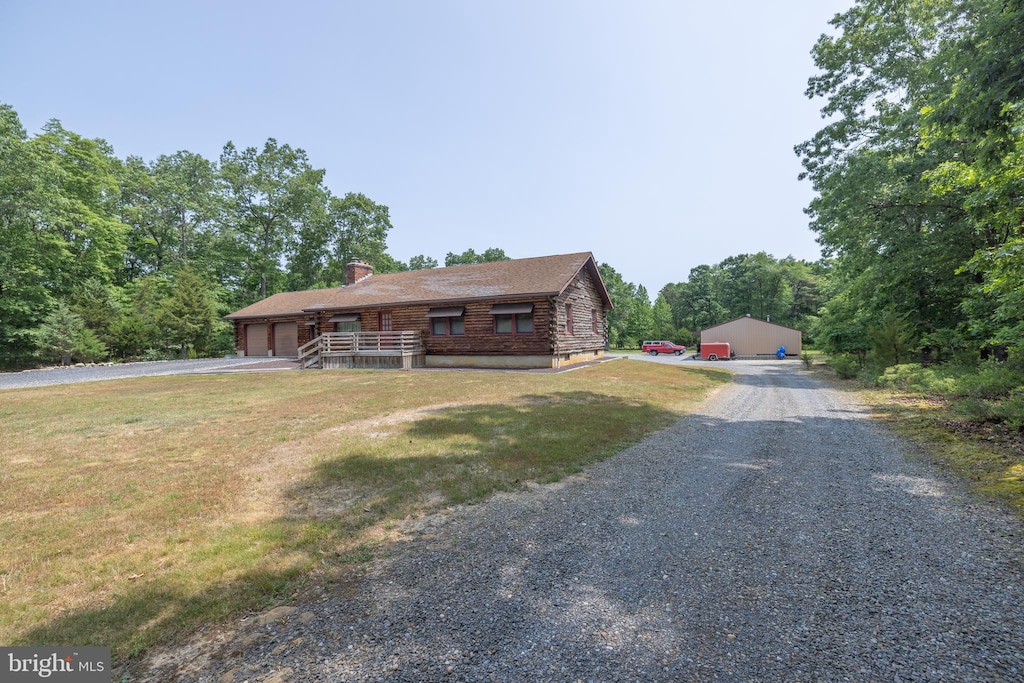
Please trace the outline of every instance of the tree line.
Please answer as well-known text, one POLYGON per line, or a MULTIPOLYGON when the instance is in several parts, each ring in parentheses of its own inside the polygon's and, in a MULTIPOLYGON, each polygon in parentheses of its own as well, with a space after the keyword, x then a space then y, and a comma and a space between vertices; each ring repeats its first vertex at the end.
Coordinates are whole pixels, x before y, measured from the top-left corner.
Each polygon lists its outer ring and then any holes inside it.
MULTIPOLYGON (((346 263, 357 257, 368 261, 378 273, 440 267, 436 258, 418 254, 405 264, 389 255, 386 240, 392 227, 387 206, 355 192, 336 197, 324 184, 325 170, 312 167, 305 152, 270 138, 261 149, 226 144, 216 162, 184 150, 149 162, 137 157, 118 158, 104 140, 84 138, 51 120, 37 136, 28 136, 12 107, 0 104, 0 328, 0 366, 24 366, 37 361, 90 361, 231 353, 234 343, 231 328, 221 317, 276 292, 342 285, 346 263)), ((608 263, 599 264, 615 308, 609 315, 609 336, 612 347, 633 347, 646 338, 673 338, 692 343, 694 329, 733 306, 725 293, 709 318, 689 309, 687 285, 669 288, 652 304, 645 288, 624 280, 608 263)), ((509 259, 503 249, 493 248, 446 253, 444 267, 509 259)), ((777 283, 763 295, 772 314, 793 288, 777 283)), ((743 256, 730 272, 761 273, 765 264, 748 264, 743 256)))
POLYGON ((879 368, 910 361, 936 362, 976 356, 981 348, 997 354, 1020 353, 1024 344, 1024 153, 1024 3, 1020 0, 861 0, 831 21, 835 34, 821 36, 811 52, 819 72, 808 80, 807 96, 824 100, 822 113, 828 123, 809 140, 795 148, 816 194, 808 210, 812 227, 833 267, 824 284, 816 337, 824 349, 879 368))
MULTIPOLYGON (((165 358, 170 353, 205 355, 233 351, 233 337, 221 316, 277 292, 343 284, 345 264, 356 257, 368 261, 379 273, 438 267, 437 260, 422 254, 404 264, 387 254, 387 236, 392 227, 387 206, 356 192, 336 197, 324 184, 325 170, 312 167, 305 152, 269 138, 261 149, 226 144, 216 162, 185 150, 148 162, 138 157, 118 158, 104 140, 85 138, 51 120, 38 135, 29 137, 12 106, 0 106, 0 366, 23 366, 39 361, 94 361, 109 358, 165 358)), ((509 258, 501 249, 446 254, 445 266, 509 258)))

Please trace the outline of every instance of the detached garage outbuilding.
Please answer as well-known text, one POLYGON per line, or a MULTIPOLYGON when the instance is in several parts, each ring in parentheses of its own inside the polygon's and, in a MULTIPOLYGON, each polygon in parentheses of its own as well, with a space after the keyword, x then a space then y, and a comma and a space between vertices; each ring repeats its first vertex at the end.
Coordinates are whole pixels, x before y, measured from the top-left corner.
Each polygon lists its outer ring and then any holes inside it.
POLYGON ((737 358, 774 357, 780 346, 785 347, 787 357, 800 356, 802 352, 802 331, 749 316, 744 316, 700 331, 700 340, 702 344, 708 342, 729 342, 731 349, 737 358))

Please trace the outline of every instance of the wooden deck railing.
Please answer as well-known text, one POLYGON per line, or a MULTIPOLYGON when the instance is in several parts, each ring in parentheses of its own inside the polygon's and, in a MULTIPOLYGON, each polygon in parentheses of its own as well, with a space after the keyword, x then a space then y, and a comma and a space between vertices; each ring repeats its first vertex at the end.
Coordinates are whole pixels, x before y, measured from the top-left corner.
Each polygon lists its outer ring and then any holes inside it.
POLYGON ((300 369, 307 369, 314 366, 319 366, 321 362, 320 360, 321 338, 319 336, 299 347, 297 354, 300 365, 300 369))
POLYGON ((324 333, 299 348, 298 357, 304 369, 321 363, 322 356, 404 356, 424 353, 424 347, 421 333, 416 331, 397 331, 395 332, 338 332, 324 333))

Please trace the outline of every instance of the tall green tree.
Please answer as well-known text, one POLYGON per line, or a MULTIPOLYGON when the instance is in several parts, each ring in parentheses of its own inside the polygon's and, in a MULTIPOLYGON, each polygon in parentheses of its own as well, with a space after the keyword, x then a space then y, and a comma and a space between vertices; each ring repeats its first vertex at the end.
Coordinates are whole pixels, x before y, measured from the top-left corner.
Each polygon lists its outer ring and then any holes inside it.
POLYGON ((679 317, 674 321, 679 325, 697 331, 725 321, 728 317, 728 312, 721 303, 718 282, 720 278, 716 269, 709 265, 699 265, 690 270, 688 279, 679 292, 680 302, 673 309, 679 317))
POLYGON ((636 296, 636 287, 632 283, 626 282, 620 273, 607 263, 599 263, 598 268, 613 305, 612 310, 607 313, 608 336, 608 343, 613 348, 623 348, 628 344, 629 336, 627 329, 627 323, 634 305, 636 296))
POLYGON ((967 271, 979 276, 980 281, 965 301, 963 308, 968 317, 969 331, 985 344, 1011 349, 1017 355, 1024 354, 1024 238, 1014 238, 999 247, 980 251, 965 267, 967 271))
POLYGON ((186 267, 180 270, 176 275, 171 294, 163 303, 158 314, 158 322, 165 332, 166 339, 179 347, 181 359, 187 359, 190 346, 199 354, 205 353, 209 348, 219 322, 217 312, 216 300, 211 287, 198 272, 186 267))
POLYGON ((655 320, 652 307, 647 290, 643 285, 638 285, 636 289, 626 322, 626 333, 629 346, 638 346, 643 340, 650 339, 655 335, 655 320))
POLYGON ((388 207, 377 203, 362 194, 349 193, 339 199, 325 191, 326 204, 322 215, 310 215, 299 230, 299 240, 290 265, 289 284, 291 289, 305 289, 320 286, 333 286, 345 283, 345 266, 354 259, 361 259, 371 264, 376 272, 385 273, 403 270, 407 267, 387 255, 387 237, 392 227, 388 207))
MULTIPOLYGON (((878 329, 883 320, 899 320, 913 331, 910 336, 921 340, 948 335, 961 325, 960 307, 973 284, 962 268, 989 240, 969 210, 964 186, 952 182, 941 193, 935 180, 947 176, 948 164, 955 159, 971 167, 979 157, 980 147, 970 140, 939 135, 927 128, 936 123, 935 109, 955 95, 964 42, 970 42, 983 16, 1000 11, 999 3, 987 0, 862 0, 832 21, 836 34, 823 36, 812 51, 820 73, 809 80, 808 96, 825 98, 822 114, 832 120, 811 139, 796 148, 817 194, 808 211, 827 256, 835 256, 849 292, 836 292, 856 311, 846 311, 878 329)), ((822 316, 822 325, 841 321, 831 314, 822 316)))
POLYGON ((509 258, 502 249, 496 248, 489 248, 479 254, 471 248, 460 254, 450 252, 446 255, 445 262, 446 267, 461 265, 491 262, 509 260, 509 258))
POLYGON ((324 220, 327 195, 323 186, 324 171, 311 167, 304 150, 281 145, 271 137, 260 151, 251 146, 240 151, 230 142, 224 147, 220 160, 220 175, 226 189, 229 220, 222 230, 221 241, 227 259, 238 263, 241 271, 238 281, 230 283, 242 292, 242 297, 251 301, 282 291, 286 286, 287 276, 282 265, 295 254, 296 235, 305 227, 312 229, 314 222, 324 220))
POLYGON ((951 52, 948 78, 952 84, 948 97, 923 109, 922 147, 926 149, 971 149, 971 154, 956 153, 946 156, 940 165, 925 176, 938 201, 960 201, 973 224, 981 246, 959 271, 971 280, 970 292, 960 308, 966 316, 964 331, 982 344, 1014 348, 1018 354, 1024 351, 1024 306, 1021 302, 1024 266, 1021 244, 1024 239, 1024 204, 1019 200, 1024 192, 1024 67, 1024 1, 1010 0, 996 3, 979 2, 951 52))
POLYGON ((111 326, 121 317, 121 308, 118 298, 118 291, 114 286, 105 284, 95 278, 90 278, 80 283, 74 290, 69 300, 72 311, 81 318, 87 328, 91 330, 108 346, 111 342, 111 326))
POLYGON ((27 134, 14 110, 9 105, 0 105, 0 245, 0 365, 23 363, 31 358, 36 346, 36 337, 33 331, 40 323, 51 305, 52 273, 59 268, 64 254, 63 241, 46 219, 48 213, 59 200, 56 190, 47 180, 57 173, 41 149, 29 143, 27 134))
POLYGON ((330 248, 331 259, 327 270, 335 272, 339 283, 343 281, 345 265, 355 258, 362 259, 373 265, 376 272, 391 272, 395 262, 386 253, 388 235, 392 228, 388 207, 377 203, 360 193, 347 193, 343 198, 331 198, 329 210, 332 224, 336 229, 330 248))
POLYGON ((21 364, 30 359, 36 348, 35 330, 59 302, 68 300, 79 283, 92 279, 109 285, 120 268, 127 229, 113 214, 118 188, 114 172, 117 164, 107 143, 83 138, 63 128, 58 121, 49 122, 41 135, 29 139, 12 107, 0 104, 0 286, 0 364, 21 364))
POLYGON ((77 284, 89 278, 95 278, 104 283, 113 283, 121 267, 129 228, 117 218, 115 209, 120 189, 116 173, 118 162, 109 146, 104 140, 84 138, 64 128, 55 119, 45 126, 42 133, 29 143, 51 160, 47 182, 55 184, 57 204, 49 209, 43 219, 59 240, 59 270, 48 274, 55 292, 67 296, 77 284))
POLYGON ((408 265, 410 270, 419 270, 436 268, 440 265, 437 260, 431 257, 424 255, 418 255, 411 257, 408 265))
POLYGON ((663 295, 659 295, 654 304, 652 310, 652 318, 653 328, 652 337, 675 341, 677 327, 674 323, 671 309, 667 301, 663 295))
POLYGON ((171 155, 163 155, 150 165, 136 157, 129 157, 123 165, 121 173, 121 200, 119 210, 122 221, 131 226, 125 268, 127 280, 161 271, 168 267, 179 267, 196 260, 204 267, 213 255, 210 248, 219 224, 224 217, 225 208, 216 170, 213 163, 199 155, 184 150, 171 155))
POLYGON ((718 265, 719 299, 724 307, 736 317, 748 314, 763 319, 775 318, 778 322, 789 311, 792 293, 786 277, 785 268, 771 256, 764 252, 754 254, 744 254, 727 258, 718 265))
POLYGON ((818 312, 818 319, 811 329, 814 338, 821 349, 831 354, 847 354, 856 356, 862 364, 872 343, 868 331, 876 316, 863 305, 863 300, 872 293, 863 289, 870 284, 865 278, 858 277, 859 273, 847 274, 846 269, 841 267, 834 270, 823 284, 823 294, 824 302, 818 312))
POLYGON ((779 262, 789 289, 789 311, 780 317, 780 322, 803 329, 808 328, 808 323, 816 318, 822 299, 820 287, 829 270, 829 263, 822 261, 812 263, 787 257, 779 262))
POLYGON ((122 291, 122 296, 125 302, 118 317, 110 326, 110 347, 122 358, 138 358, 143 356, 145 352, 151 350, 161 353, 176 343, 165 336, 166 329, 161 328, 164 302, 171 297, 174 283, 169 272, 161 272, 132 280, 125 285, 122 291))

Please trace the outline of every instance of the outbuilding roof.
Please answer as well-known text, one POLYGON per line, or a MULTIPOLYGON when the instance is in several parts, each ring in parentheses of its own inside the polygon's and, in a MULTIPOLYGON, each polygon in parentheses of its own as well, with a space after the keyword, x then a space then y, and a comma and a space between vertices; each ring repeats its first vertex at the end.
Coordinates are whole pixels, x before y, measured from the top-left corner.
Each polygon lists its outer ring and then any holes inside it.
POLYGON ((740 321, 752 321, 758 324, 770 325, 795 331, 802 332, 801 330, 758 318, 753 317, 749 315, 744 315, 725 322, 710 326, 701 330, 701 333, 705 332, 740 321))
POLYGON ((275 317, 297 315, 314 311, 327 311, 398 305, 431 304, 489 299, 495 300, 560 295, 582 269, 586 268, 597 285, 605 307, 611 309, 612 305, 592 254, 588 252, 539 257, 384 274, 374 274, 351 285, 333 288, 276 294, 226 316, 228 320, 247 318, 275 317))

